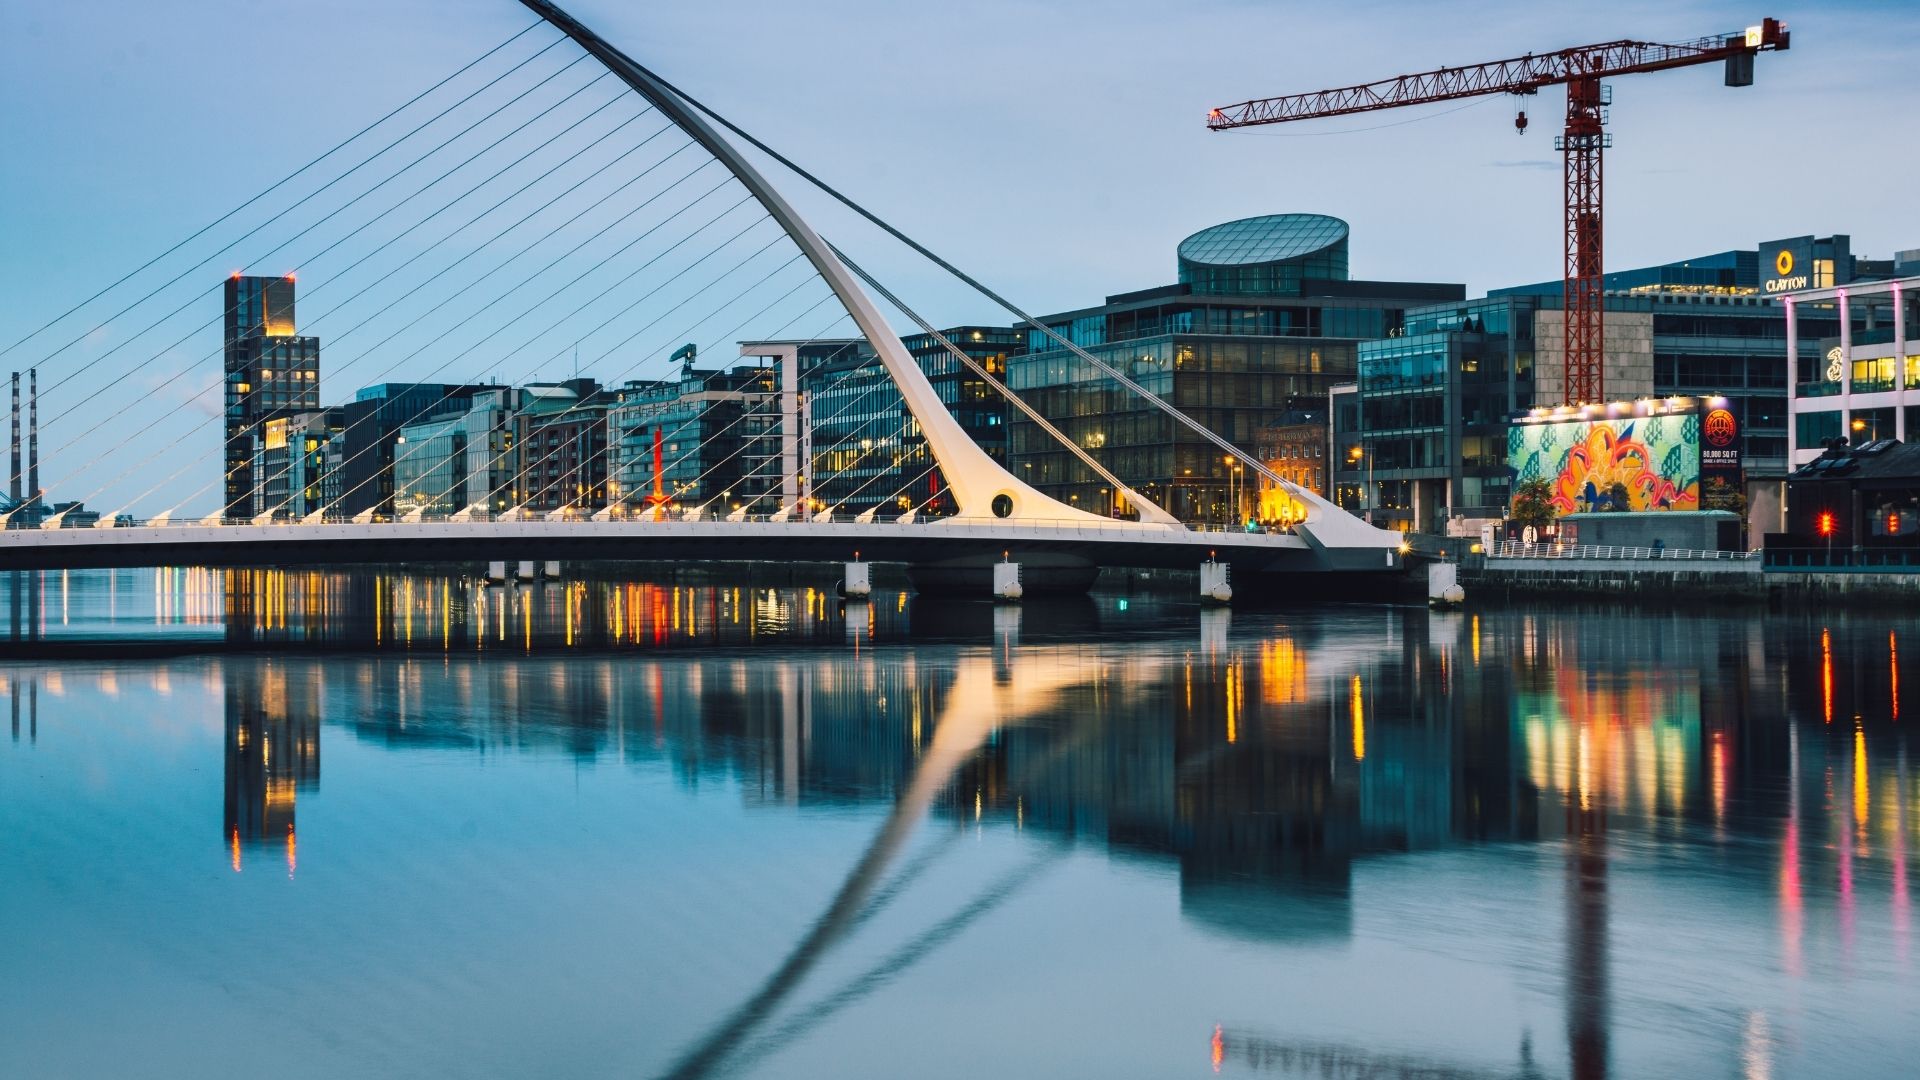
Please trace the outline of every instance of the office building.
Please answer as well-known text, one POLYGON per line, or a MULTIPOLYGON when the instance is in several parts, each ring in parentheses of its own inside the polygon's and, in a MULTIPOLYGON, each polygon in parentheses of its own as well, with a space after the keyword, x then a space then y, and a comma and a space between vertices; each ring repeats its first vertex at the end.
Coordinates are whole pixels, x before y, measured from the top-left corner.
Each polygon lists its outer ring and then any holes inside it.
MULTIPOLYGON (((1423 531, 1471 530, 1481 520, 1503 516, 1516 470, 1508 455, 1509 416, 1564 404, 1560 281, 1498 289, 1471 303, 1434 305, 1409 311, 1403 332, 1361 346, 1360 374, 1351 391, 1334 394, 1330 407, 1337 501, 1386 525, 1423 531)), ((1606 275, 1603 375, 1607 403, 1592 403, 1625 418, 1646 398, 1711 401, 1715 433, 1729 442, 1706 453, 1736 458, 1741 469, 1718 505, 1677 509, 1751 509, 1759 532, 1777 528, 1788 455, 1787 313, 1781 297, 1814 281, 1852 283, 1893 270, 1897 260, 1865 260, 1852 255, 1848 236, 1770 240, 1758 246, 1606 275)), ((1805 327, 1795 345, 1803 372, 1809 371, 1823 340, 1839 337, 1839 316, 1831 310, 1810 310, 1799 315, 1805 327)))
POLYGON ((1798 355, 1797 371, 1787 387, 1792 424, 1788 432, 1790 461, 1798 470, 1819 458, 1838 441, 1861 447, 1885 440, 1907 441, 1920 430, 1920 276, 1908 276, 1845 286, 1807 289, 1783 297, 1788 312, 1785 353, 1798 355))
POLYGON ((468 450, 467 411, 441 414, 431 419, 403 426, 395 439, 393 471, 394 494, 393 511, 397 518, 450 515, 466 507, 468 450))
MULTIPOLYGON (((1329 428, 1324 410, 1297 410, 1286 415, 1282 421, 1257 434, 1251 450, 1267 468, 1287 481, 1317 495, 1326 496, 1329 475, 1329 428)), ((1258 503, 1255 512, 1258 521, 1265 526, 1284 525, 1304 518, 1307 506, 1281 486, 1270 482, 1251 469, 1244 469, 1235 474, 1235 478, 1256 486, 1258 503)))
MULTIPOLYGON (((1311 214, 1282 214, 1230 222, 1191 235, 1177 248, 1177 283, 1108 297, 1103 305, 1046 316, 1041 321, 1055 332, 1121 371, 1238 446, 1252 448, 1261 434, 1300 410, 1324 411, 1330 387, 1355 378, 1360 342, 1401 334, 1407 309, 1464 299, 1464 285, 1441 283, 1368 281, 1349 278, 1349 227, 1339 219, 1311 214)), ((1037 330, 1027 330, 1024 351, 1008 359, 1011 388, 1120 479, 1188 522, 1243 523, 1258 515, 1259 486, 1236 477, 1230 456, 1037 330)), ((1117 493, 1044 430, 1015 411, 1009 415, 1009 462, 1015 473, 1049 495, 1092 512, 1121 513, 1117 493)))
POLYGON ((524 386, 521 404, 513 416, 513 437, 518 466, 510 485, 512 506, 530 514, 540 515, 562 510, 587 516, 607 505, 608 448, 607 415, 616 398, 593 379, 578 378, 555 383, 524 386))
POLYGON ((1335 502, 1384 526, 1439 532, 1451 518, 1502 517, 1511 487, 1505 452, 1509 416, 1534 402, 1534 297, 1505 296, 1409 310, 1401 335, 1360 344, 1357 379, 1333 392, 1330 405, 1333 494, 1335 502))
POLYGON ((475 397, 501 388, 484 385, 410 383, 388 383, 359 389, 354 401, 339 407, 339 428, 330 434, 325 455, 326 470, 321 480, 322 502, 329 517, 350 518, 369 514, 380 521, 395 518, 395 454, 406 447, 398 441, 404 427, 430 419, 463 413, 472 407, 475 397))
POLYGON ((228 519, 249 519, 255 512, 257 479, 253 469, 255 428, 265 419, 320 408, 319 339, 296 335, 295 278, 246 276, 237 273, 225 281, 223 329, 225 394, 224 415, 224 507, 228 519))
POLYGON ((778 508, 779 473, 771 465, 780 453, 778 374, 773 368, 744 364, 725 371, 685 368, 677 378, 629 383, 615 393, 616 402, 608 412, 609 459, 606 490, 616 517, 637 516, 657 506, 674 513, 698 507, 705 514, 724 515, 744 505, 765 514, 778 508))
MULTIPOLYGON (((796 376, 791 413, 796 434, 795 465, 799 483, 784 498, 803 500, 808 511, 853 515, 883 509, 937 516, 954 510, 921 431, 874 351, 861 339, 835 339, 800 342, 743 342, 742 355, 763 357, 779 369, 789 349, 795 359, 796 376)), ((1009 356, 1021 347, 1024 335, 1005 327, 966 325, 903 337, 902 344, 931 383, 940 400, 973 440, 995 459, 1005 461, 1008 406, 1000 393, 954 353, 955 349, 996 380, 1004 377, 1009 356)))
POLYGON ((256 519, 297 521, 324 508, 322 479, 325 474, 329 441, 344 427, 343 409, 325 408, 265 419, 255 427, 253 437, 252 471, 255 479, 251 515, 256 519))

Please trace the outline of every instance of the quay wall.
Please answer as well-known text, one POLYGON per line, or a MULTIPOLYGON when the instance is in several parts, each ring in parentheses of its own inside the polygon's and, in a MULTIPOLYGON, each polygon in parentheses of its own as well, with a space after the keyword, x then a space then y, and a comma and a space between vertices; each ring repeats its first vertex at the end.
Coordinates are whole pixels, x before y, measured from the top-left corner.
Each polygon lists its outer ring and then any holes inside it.
POLYGON ((1471 600, 1504 598, 1607 597, 1654 604, 1721 603, 1908 607, 1920 601, 1920 573, 1873 571, 1763 571, 1757 561, 1666 563, 1657 560, 1483 559, 1463 563, 1459 579, 1471 600))

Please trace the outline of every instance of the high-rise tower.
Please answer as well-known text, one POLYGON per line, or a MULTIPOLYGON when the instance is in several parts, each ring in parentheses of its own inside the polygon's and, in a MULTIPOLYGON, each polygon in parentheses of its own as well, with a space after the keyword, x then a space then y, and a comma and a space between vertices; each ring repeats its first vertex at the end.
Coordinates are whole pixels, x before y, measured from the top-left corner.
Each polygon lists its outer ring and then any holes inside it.
POLYGON ((319 338, 296 336, 294 277, 257 277, 235 274, 226 282, 224 330, 226 397, 225 402, 225 516, 230 519, 250 518, 254 512, 253 437, 255 429, 266 418, 319 408, 319 338))

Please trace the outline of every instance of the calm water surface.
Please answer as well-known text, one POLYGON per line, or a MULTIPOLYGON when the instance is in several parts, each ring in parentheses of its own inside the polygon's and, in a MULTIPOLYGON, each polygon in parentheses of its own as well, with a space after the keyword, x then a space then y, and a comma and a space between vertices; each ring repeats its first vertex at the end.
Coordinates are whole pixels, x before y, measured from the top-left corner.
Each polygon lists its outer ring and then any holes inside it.
POLYGON ((846 609, 819 590, 598 581, 490 588, 446 575, 141 573, 22 576, 0 644, 0 688, 13 726, 0 751, 0 1065, 5 1076, 1284 1077, 1912 1076, 1920 1053, 1920 993, 1909 878, 1920 796, 1901 684, 1920 689, 1920 620, 1494 609, 1454 616, 1385 608, 1213 612, 1137 595, 1012 609, 884 595, 846 609), (133 661, 97 655, 106 640, 145 651, 133 661))

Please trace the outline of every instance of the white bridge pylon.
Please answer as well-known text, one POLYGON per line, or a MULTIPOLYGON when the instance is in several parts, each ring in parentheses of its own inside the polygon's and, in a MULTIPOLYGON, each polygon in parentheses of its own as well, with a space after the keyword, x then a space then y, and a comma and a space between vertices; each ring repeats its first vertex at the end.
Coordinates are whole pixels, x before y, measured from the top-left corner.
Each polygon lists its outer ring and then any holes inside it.
MULTIPOLYGON (((1047 496, 1019 479, 977 446, 944 405, 929 380, 909 354, 881 311, 830 247, 771 184, 677 92, 549 0, 521 1, 586 50, 704 147, 746 187, 791 238, 841 302, 879 358, 923 434, 958 509, 956 516, 928 523, 966 525, 992 521, 1066 523, 1151 532, 1184 531, 1183 523, 1142 495, 1121 483, 1118 494, 1140 514, 1137 522, 1089 513, 1047 496)), ((1250 464, 1307 508, 1306 520, 1295 528, 1316 548, 1398 550, 1402 537, 1357 519, 1318 494, 1301 488, 1248 459, 1250 464)))
MULTIPOLYGON (((604 510, 582 521, 566 508, 532 522, 520 505, 496 515, 471 506, 442 521, 416 510, 377 524, 370 508, 339 522, 323 507, 293 522, 276 521, 274 507, 246 525, 228 525, 220 512, 198 522, 171 522, 178 506, 135 526, 116 514, 104 516, 92 530, 66 529, 65 514, 52 515, 35 530, 6 529, 8 515, 0 515, 0 569, 192 564, 241 565, 298 548, 303 558, 384 562, 406 541, 423 560, 430 545, 442 557, 499 556, 486 544, 504 544, 523 552, 577 551, 580 558, 629 555, 627 544, 644 537, 668 557, 703 558, 722 548, 742 557, 844 558, 847 551, 910 562, 966 559, 1016 548, 1087 556, 1108 565, 1193 566, 1202 552, 1251 570, 1391 570, 1401 565, 1402 537, 1373 527, 1244 455, 1241 459, 1308 509, 1290 535, 1197 533, 1121 481, 986 371, 973 369, 1109 483, 1140 519, 1123 520, 1081 510, 1032 488, 979 447, 951 413, 874 300, 879 296, 936 338, 938 331, 880 282, 821 238, 721 130, 845 201, 811 174, 657 77, 547 0, 522 0, 725 167, 751 197, 797 248, 811 266, 854 322, 916 423, 958 512, 954 517, 916 519, 917 506, 893 521, 876 521, 870 509, 850 523, 834 522, 833 508, 809 515, 797 507, 797 477, 813 470, 789 448, 782 454, 783 508, 766 521, 749 520, 745 504, 721 520, 706 520, 704 504, 669 522, 661 511, 636 520, 617 520, 604 510)), ((1101 361, 1056 335, 1055 340, 1219 447, 1238 455, 1236 447, 1101 361)), ((855 204, 849 206, 1033 326, 1025 313, 855 204)), ((798 427, 789 421, 784 437, 791 448, 798 427)), ((940 338, 963 364, 973 361, 940 338)), ((532 468, 523 462, 510 487, 532 468)))
POLYGON ((1121 495, 1141 512, 1141 522, 1121 521, 1086 512, 1045 495, 1012 475, 974 442, 940 400, 935 389, 879 309, 832 250, 763 175, 676 93, 659 82, 652 74, 555 5, 542 0, 522 1, 593 55, 722 163, 756 198, 822 276, 878 356, 920 428, 959 511, 952 520, 963 522, 984 520, 1100 522, 1117 527, 1163 529, 1179 526, 1164 510, 1129 489, 1121 495))

